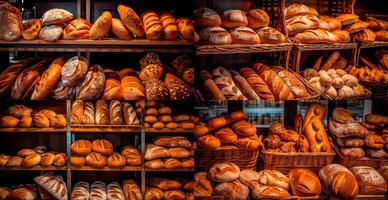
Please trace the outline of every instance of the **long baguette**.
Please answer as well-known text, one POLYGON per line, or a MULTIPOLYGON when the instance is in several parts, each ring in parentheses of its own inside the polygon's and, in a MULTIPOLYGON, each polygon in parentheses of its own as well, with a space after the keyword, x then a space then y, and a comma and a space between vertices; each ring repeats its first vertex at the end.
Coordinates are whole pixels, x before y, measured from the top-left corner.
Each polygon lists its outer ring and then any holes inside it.
POLYGON ((202 70, 200 73, 200 77, 203 82, 206 89, 212 96, 215 100, 226 100, 225 96, 223 94, 216 84, 214 80, 213 80, 211 75, 209 71, 207 70, 202 70))
POLYGON ((275 100, 275 98, 273 94, 267 85, 264 81, 259 75, 255 73, 253 69, 249 68, 240 68, 240 73, 247 81, 251 86, 252 88, 261 99, 268 100, 275 100))
POLYGON ((252 88, 244 77, 243 77, 236 71, 230 70, 231 74, 232 74, 233 80, 237 86, 246 97, 250 100, 260 100, 260 98, 252 88))
POLYGON ((329 57, 326 61, 321 68, 321 70, 326 70, 326 71, 330 69, 338 58, 339 58, 340 55, 339 51, 334 51, 329 57))

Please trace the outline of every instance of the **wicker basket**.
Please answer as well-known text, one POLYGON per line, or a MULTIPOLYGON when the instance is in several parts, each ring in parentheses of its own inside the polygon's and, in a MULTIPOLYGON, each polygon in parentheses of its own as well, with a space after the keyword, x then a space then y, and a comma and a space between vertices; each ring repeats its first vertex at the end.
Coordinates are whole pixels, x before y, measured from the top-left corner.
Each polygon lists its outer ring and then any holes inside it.
POLYGON ((363 85, 371 91, 372 93, 371 97, 377 99, 388 99, 388 84, 376 83, 361 81, 362 86, 363 85))
POLYGON ((273 152, 263 151, 261 155, 263 159, 264 167, 266 169, 275 169, 280 171, 283 173, 287 173, 291 170, 295 168, 305 168, 315 172, 317 172, 323 167, 334 162, 335 152, 329 153, 320 152, 314 153, 301 153, 297 152, 293 153, 289 153, 273 152))
POLYGON ((327 100, 337 100, 335 101, 344 100, 351 100, 366 99, 370 97, 371 97, 372 93, 372 91, 363 86, 364 91, 364 95, 351 97, 350 98, 338 97, 333 97, 328 95, 324 93, 321 93, 323 98, 327 100))
POLYGON ((295 99, 298 100, 306 100, 319 99, 321 95, 320 91, 319 91, 315 88, 304 78, 300 75, 296 73, 290 69, 287 69, 296 76, 304 85, 310 95, 308 98, 302 99, 295 99))
POLYGON ((257 163, 257 159, 259 154, 259 150, 232 149, 197 149, 195 153, 195 165, 196 171, 207 171, 213 165, 217 163, 227 162, 231 162, 239 166, 241 170, 244 169, 256 169, 257 163))
POLYGON ((252 53, 273 52, 289 51, 293 48, 292 47, 291 43, 284 43, 280 44, 264 44, 246 45, 242 44, 222 45, 209 45, 197 46, 196 50, 196 54, 198 55, 219 54, 233 54, 252 53))
POLYGON ((334 148, 338 155, 338 156, 336 159, 336 163, 340 164, 348 168, 350 168, 356 166, 369 166, 375 169, 377 169, 384 165, 388 164, 388 160, 384 159, 371 158, 367 157, 359 158, 360 159, 354 158, 346 157, 341 154, 338 147, 334 144, 334 148))

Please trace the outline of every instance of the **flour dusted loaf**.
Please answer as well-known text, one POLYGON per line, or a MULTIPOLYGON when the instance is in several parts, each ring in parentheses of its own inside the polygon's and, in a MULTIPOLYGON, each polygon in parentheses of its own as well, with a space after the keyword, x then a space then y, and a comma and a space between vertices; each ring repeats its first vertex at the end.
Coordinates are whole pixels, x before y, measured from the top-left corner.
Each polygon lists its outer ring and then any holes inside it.
POLYGON ((349 170, 352 172, 356 178, 358 182, 360 190, 359 194, 366 194, 364 195, 373 194, 383 194, 387 192, 387 184, 384 179, 376 170, 371 167, 367 166, 355 166, 357 167, 353 167, 349 170))

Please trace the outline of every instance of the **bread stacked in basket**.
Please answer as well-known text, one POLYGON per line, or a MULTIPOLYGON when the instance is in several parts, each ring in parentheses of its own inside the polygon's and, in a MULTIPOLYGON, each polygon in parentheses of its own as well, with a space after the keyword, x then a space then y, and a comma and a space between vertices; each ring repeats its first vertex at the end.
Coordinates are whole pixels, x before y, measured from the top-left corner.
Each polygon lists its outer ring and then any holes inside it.
POLYGON ((195 185, 195 182, 191 180, 183 179, 182 180, 162 178, 152 177, 147 179, 146 184, 145 199, 158 199, 185 200, 190 200, 194 199, 194 195, 193 193, 195 185))
POLYGON ((149 169, 157 170, 166 169, 194 169, 194 147, 192 143, 185 137, 181 136, 160 136, 153 138, 153 144, 146 144, 145 161, 145 167, 149 169))
POLYGON ((44 146, 38 146, 33 149, 22 149, 18 151, 17 155, 12 156, 4 154, 0 154, 0 167, 22 167, 29 168, 40 167, 45 168, 66 166, 67 157, 65 153, 59 153, 52 151, 47 151, 47 148, 44 146))
POLYGON ((49 109, 42 109, 37 111, 23 105, 13 105, 8 108, 7 114, 1 117, 1 127, 5 127, 12 128, 16 127, 27 128, 35 127, 40 128, 46 128, 50 127, 55 128, 62 128, 66 127, 66 116, 63 114, 59 114, 49 109))
POLYGON ((368 16, 367 19, 368 24, 369 22, 368 28, 374 31, 376 41, 382 41, 387 42, 388 40, 388 31, 386 30, 388 27, 388 22, 384 20, 375 18, 375 17, 368 16))
POLYGON ((91 184, 84 182, 79 182, 74 185, 71 195, 71 199, 115 199, 119 200, 130 199, 141 199, 142 195, 141 190, 136 181, 131 179, 129 180, 124 180, 121 186, 118 182, 114 182, 107 184, 101 181, 96 181, 91 184))
POLYGON ((111 168, 123 168, 126 166, 141 166, 141 154, 139 150, 135 147, 130 145, 125 146, 121 149, 120 153, 114 151, 112 143, 104 139, 98 139, 91 142, 87 140, 80 139, 73 142, 71 146, 71 152, 72 154, 71 159, 71 163, 72 167, 80 167, 87 166, 98 169, 106 167, 111 168))
POLYGON ((358 67, 354 66, 353 67, 349 69, 349 74, 351 74, 355 76, 361 81, 371 84, 378 84, 376 85, 384 84, 384 85, 388 84, 388 52, 385 50, 378 50, 372 58, 373 59, 377 61, 373 62, 371 60, 364 56, 360 56, 360 60, 361 64, 360 63, 358 67))
POLYGON ((374 158, 380 158, 384 159, 388 157, 387 151, 388 145, 388 134, 385 126, 388 122, 388 118, 384 116, 373 114, 369 114, 365 116, 365 121, 361 122, 361 123, 356 120, 349 111, 340 107, 336 107, 333 112, 329 124, 329 129, 337 144, 341 155, 345 157, 358 159, 366 156, 374 158))
POLYGON ((258 8, 247 11, 237 10, 226 10, 220 13, 220 14, 209 8, 202 7, 194 11, 196 16, 195 25, 199 28, 198 32, 199 36, 198 42, 203 45, 218 45, 241 44, 277 44, 284 43, 287 41, 283 33, 275 28, 267 26, 270 24, 270 18, 266 11, 258 8))
POLYGON ((0 6, 0 10, 6 13, 3 20, 7 21, 7 26, 3 27, 0 32, 0 39, 11 41, 20 39, 29 40, 40 39, 51 42, 61 39, 69 40, 90 39, 100 39, 108 37, 112 33, 111 35, 123 40, 129 40, 135 38, 143 38, 155 40, 159 39, 174 40, 179 38, 187 40, 193 40, 194 36, 194 25, 192 20, 184 17, 177 19, 169 12, 165 12, 157 13, 153 11, 145 11, 140 18, 132 8, 122 5, 117 6, 117 12, 120 18, 114 18, 111 12, 105 11, 97 18, 93 24, 86 20, 81 18, 73 19, 73 14, 66 10, 58 8, 49 9, 43 14, 41 19, 28 19, 21 24, 21 14, 19 10, 7 2, 2 2, 0 6))
POLYGON ((311 97, 308 88, 296 74, 280 66, 271 66, 261 63, 254 63, 251 68, 247 67, 240 68, 238 71, 232 70, 228 70, 222 67, 217 67, 210 72, 207 70, 202 70, 200 73, 200 77, 203 87, 208 93, 209 98, 219 100, 280 100, 303 99, 307 99, 311 97))

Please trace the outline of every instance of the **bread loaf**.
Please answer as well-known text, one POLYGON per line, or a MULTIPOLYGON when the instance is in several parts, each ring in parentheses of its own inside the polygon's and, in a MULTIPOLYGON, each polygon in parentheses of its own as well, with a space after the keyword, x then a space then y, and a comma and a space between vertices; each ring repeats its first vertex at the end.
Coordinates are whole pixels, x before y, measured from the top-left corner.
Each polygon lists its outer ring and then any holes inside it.
POLYGON ((319 16, 319 29, 323 29, 325 30, 332 31, 341 29, 341 22, 333 17, 329 16, 328 16, 323 15, 319 16))
POLYGON ((72 153, 79 156, 83 156, 88 155, 91 151, 91 143, 87 140, 77 140, 71 144, 71 149, 72 153))
POLYGON ((224 68, 223 67, 220 67, 213 69, 212 73, 213 79, 214 77, 215 82, 225 97, 229 100, 246 100, 246 98, 242 93, 238 87, 234 84, 231 74, 224 68))
POLYGON ((213 149, 217 148, 221 146, 221 141, 216 137, 210 134, 209 134, 202 136, 197 139, 197 144, 201 147, 207 149, 213 149))
POLYGON ((108 157, 107 162, 108 167, 115 168, 122 168, 126 165, 126 161, 125 157, 124 157, 120 154, 116 152, 115 152, 110 156, 108 157))
POLYGON ((202 70, 200 73, 200 77, 203 82, 204 85, 207 91, 210 92, 212 97, 216 100, 223 100, 227 99, 225 97, 212 78, 212 77, 209 71, 207 70, 202 70))
POLYGON ((217 163, 212 166, 209 170, 208 178, 213 181, 216 182, 220 183, 221 182, 227 182, 235 180, 237 180, 239 176, 240 172, 240 170, 238 166, 233 163, 225 162, 223 163, 217 163))
POLYGON ((155 145, 167 147, 178 147, 189 148, 191 145, 190 141, 185 137, 181 136, 177 136, 173 137, 169 136, 158 136, 160 137, 156 137, 152 140, 155 145))
POLYGON ((376 170, 371 167, 365 166, 357 166, 352 168, 349 170, 353 173, 357 180, 359 185, 359 194, 365 194, 363 195, 374 194, 385 194, 387 190, 387 184, 384 179, 376 170))
POLYGON ((193 40, 194 36, 194 22, 191 20, 187 18, 180 18, 175 22, 177 23, 179 32, 182 38, 186 40, 193 40))
POLYGON ((104 139, 96 139, 98 140, 94 140, 91 145, 92 151, 103 154, 103 155, 108 156, 112 155, 113 153, 113 144, 108 141, 104 139))
POLYGON ((42 26, 42 21, 39 19, 30 19, 23 23, 23 31, 22 33, 23 39, 28 40, 33 40, 37 38, 38 38, 40 30, 41 30, 42 26))
POLYGON ((387 42, 388 40, 388 31, 384 30, 381 30, 376 32, 375 31, 376 39, 374 40, 379 41, 383 41, 387 42))
POLYGON ((318 196, 321 194, 321 186, 320 181, 317 175, 311 171, 304 169, 294 169, 290 171, 288 177, 289 175, 291 189, 294 195, 301 196, 301 197, 318 196))
POLYGON ((126 145, 128 146, 124 146, 121 150, 121 156, 122 154, 125 158, 128 166, 139 166, 141 163, 141 154, 139 150, 134 147, 130 145, 126 145))
POLYGON ((202 7, 194 11, 196 18, 195 22, 196 26, 203 27, 208 27, 221 26, 222 22, 221 23, 221 18, 216 11, 212 10, 213 9, 207 8, 202 7))
POLYGON ((102 168, 106 166, 107 164, 107 158, 103 155, 100 153, 96 152, 92 152, 86 156, 86 162, 88 166, 95 168, 102 168))
POLYGON ((163 28, 163 26, 160 20, 159 16, 156 12, 152 11, 145 11, 142 15, 142 19, 144 27, 144 28, 146 34, 146 38, 152 40, 156 40, 160 38, 161 32, 163 28))
POLYGON ((332 134, 337 138, 357 137, 364 137, 367 133, 367 129, 366 129, 358 123, 347 123, 345 124, 336 122, 335 120, 330 119, 329 124, 329 129, 332 134))
POLYGON ((300 33, 307 30, 317 29, 319 26, 319 21, 318 17, 311 15, 299 15, 286 20, 286 22, 285 20, 287 30, 289 35, 294 35, 298 33, 300 33))
POLYGON ((263 185, 265 186, 260 186, 255 188, 252 193, 253 199, 257 199, 276 198, 274 199, 278 198, 282 199, 283 198, 287 198, 291 195, 288 192, 288 191, 278 187, 269 186, 263 185))
POLYGON ((110 124, 113 125, 122 125, 123 123, 122 115, 123 117, 121 103, 119 101, 115 100, 114 100, 110 102, 109 112, 110 124))
POLYGON ((143 24, 141 20, 134 10, 131 8, 123 5, 119 5, 117 8, 117 10, 123 23, 132 33, 135 38, 140 38, 144 37, 145 33, 143 26, 143 24))
POLYGON ((105 80, 105 76, 102 67, 98 65, 93 65, 89 70, 84 80, 81 85, 77 94, 77 99, 88 100, 92 100, 96 99, 100 97, 104 89, 105 80))
POLYGON ((162 22, 163 26, 163 39, 170 40, 176 39, 179 31, 178 29, 178 25, 176 24, 176 20, 171 14, 171 13, 166 12, 162 12, 160 16, 160 21, 162 22))
POLYGON ((369 114, 365 115, 365 121, 369 123, 378 125, 379 124, 388 124, 388 117, 386 116, 375 114, 369 114))
POLYGON ((162 147, 150 144, 149 143, 146 147, 146 151, 145 158, 147 160, 151 160, 161 158, 165 158, 170 156, 169 151, 167 148, 162 147))
POLYGON ((145 99, 146 95, 146 91, 140 79, 138 78, 136 73, 132 72, 121 76, 121 84, 122 96, 124 99, 125 100, 140 100, 145 99))
POLYGON ((350 35, 348 31, 340 30, 336 30, 332 32, 333 36, 334 34, 335 42, 342 43, 346 43, 350 41, 350 35))
POLYGON ((227 32, 224 28, 217 26, 214 26, 206 28, 200 30, 199 33, 200 39, 200 43, 204 45, 227 45, 232 43, 232 38, 229 32, 227 32))
POLYGON ((120 19, 114 18, 112 18, 112 24, 111 29, 112 33, 120 39, 127 40, 132 39, 132 35, 131 33, 125 26, 120 19))
POLYGON ((163 66, 158 64, 151 64, 142 69, 139 75, 140 79, 144 81, 147 81, 153 79, 159 79, 163 74, 164 73, 163 66))
POLYGON ((67 189, 66 184, 61 176, 53 176, 49 174, 44 174, 40 176, 34 178, 34 182, 44 189, 45 190, 51 195, 54 197, 52 198, 63 200, 68 199, 68 193, 67 189))
POLYGON ((55 155, 52 153, 43 153, 45 154, 41 154, 41 163, 39 163, 43 166, 51 166, 53 163, 55 155))
POLYGON ((14 64, 9 65, 0 75, 0 96, 2 96, 6 94, 12 87, 15 81, 18 76, 28 65, 31 61, 31 60, 26 59, 14 64))
POLYGON ((105 79, 106 79, 103 93, 101 97, 101 99, 108 100, 121 100, 122 98, 122 90, 121 85, 120 78, 113 70, 109 69, 104 69, 105 79))
POLYGON ((49 26, 45 26, 40 30, 39 34, 39 38, 45 41, 51 42, 59 40, 63 30, 61 26, 57 25, 47 25, 49 26))
POLYGON ((308 30, 301 33, 296 34, 294 38, 296 42, 301 43, 331 43, 336 42, 338 41, 336 40, 341 41, 331 33, 325 30, 321 29, 317 29, 315 30, 308 30))
POLYGON ((78 18, 76 19, 71 21, 64 29, 62 35, 62 39, 74 40, 81 39, 88 39, 90 30, 92 28, 92 24, 88 21, 84 19, 80 18, 78 18))
POLYGON ((230 33, 230 34, 232 38, 232 44, 258 44, 260 43, 260 39, 258 35, 252 29, 248 27, 238 27, 236 28, 231 30, 230 33))
POLYGON ((254 70, 260 75, 267 84, 270 89, 275 96, 276 99, 283 100, 287 100, 294 99, 294 97, 291 91, 287 85, 284 82, 276 73, 276 72, 271 69, 267 66, 263 64, 259 63, 257 63, 253 65, 254 70))
POLYGON ((247 13, 248 27, 253 28, 251 29, 256 29, 269 26, 270 20, 270 19, 266 11, 257 8, 255 9, 249 10, 247 13))
POLYGON ((62 82, 64 86, 68 86, 70 87, 78 85, 85 77, 88 71, 88 67, 89 63, 86 58, 77 56, 70 58, 64 65, 63 65, 61 73, 62 82))
POLYGON ((270 100, 274 100, 275 98, 274 96, 270 90, 267 85, 262 78, 253 71, 253 69, 249 68, 240 68, 240 74, 246 79, 253 89, 261 99, 270 100))
POLYGON ((83 115, 81 119, 81 123, 84 124, 95 124, 95 111, 93 103, 89 102, 85 102, 84 107, 84 111, 83 115))
POLYGON ((233 180, 235 181, 228 182, 224 182, 219 184, 214 187, 214 194, 220 195, 226 198, 235 199, 248 199, 249 193, 249 188, 245 185, 243 184, 239 181, 237 180, 233 180))
POLYGON ((145 199, 163 199, 164 197, 164 192, 158 188, 152 187, 147 187, 146 189, 145 196, 144 194, 145 199))
POLYGON ((66 10, 58 8, 54 8, 46 11, 42 16, 42 21, 43 25, 47 26, 48 25, 62 25, 71 20, 73 17, 72 13, 66 10))
POLYGON ((142 199, 142 194, 140 188, 137 183, 133 180, 132 179, 130 180, 125 180, 123 183, 123 187, 122 185, 124 195, 126 200, 137 199, 142 199))
POLYGON ((376 34, 371 30, 369 29, 365 29, 361 31, 354 34, 353 35, 354 39, 357 41, 367 43, 374 42, 376 38, 376 34))
POLYGON ((58 81, 60 80, 62 66, 65 64, 63 57, 62 57, 55 59, 51 64, 46 71, 45 70, 39 80, 35 83, 35 88, 33 94, 32 92, 31 100, 41 100, 45 99, 56 86, 58 81))
POLYGON ((306 89, 304 85, 294 74, 283 68, 279 66, 273 66, 272 69, 276 71, 278 76, 283 80, 285 84, 289 87, 295 98, 302 98, 300 99, 306 98, 310 95, 309 94, 306 89))
POLYGON ((291 4, 286 8, 284 10, 284 14, 287 19, 293 17, 293 16, 302 15, 311 15, 318 16, 318 14, 316 10, 315 9, 302 4, 298 4, 294 3, 296 4, 291 4))
POLYGON ((191 100, 193 96, 193 92, 192 90, 186 83, 176 76, 170 73, 166 73, 164 81, 164 83, 166 86, 169 92, 170 99, 173 100, 191 100))
POLYGON ((125 120, 125 124, 130 125, 140 125, 140 122, 133 107, 128 103, 123 103, 122 107, 124 122, 125 120))
POLYGON ((226 28, 231 29, 231 28, 244 27, 248 25, 248 20, 245 13, 243 11, 239 10, 227 10, 223 12, 221 17, 222 19, 222 27, 226 28))
POLYGON ((153 79, 148 81, 147 81, 145 85, 146 90, 146 94, 147 100, 168 100, 169 98, 169 90, 163 82, 157 79, 153 79))
POLYGON ((81 120, 83 116, 84 110, 84 102, 81 100, 77 100, 73 102, 71 112, 71 123, 74 124, 81 124, 81 120))
POLYGON ((265 44, 276 44, 285 43, 286 41, 286 39, 284 35, 278 30, 274 28, 270 27, 265 27, 258 30, 257 33, 260 39, 260 43, 265 44))
POLYGON ((156 187, 162 190, 177 190, 181 188, 182 186, 182 185, 179 181, 175 180, 168 179, 162 178, 150 177, 152 178, 147 179, 147 184, 153 187, 156 187))
POLYGON ((21 12, 15 7, 9 3, 5 1, 1 1, 3 2, 0 2, 0 13, 1 11, 0 19, 3 23, 3 26, 0 27, 0 39, 10 41, 19 39, 22 33, 23 28, 22 25, 22 19, 21 12))
POLYGON ((355 23, 359 21, 359 16, 352 14, 344 13, 346 14, 341 14, 336 17, 336 19, 340 21, 342 27, 344 27, 355 23))

